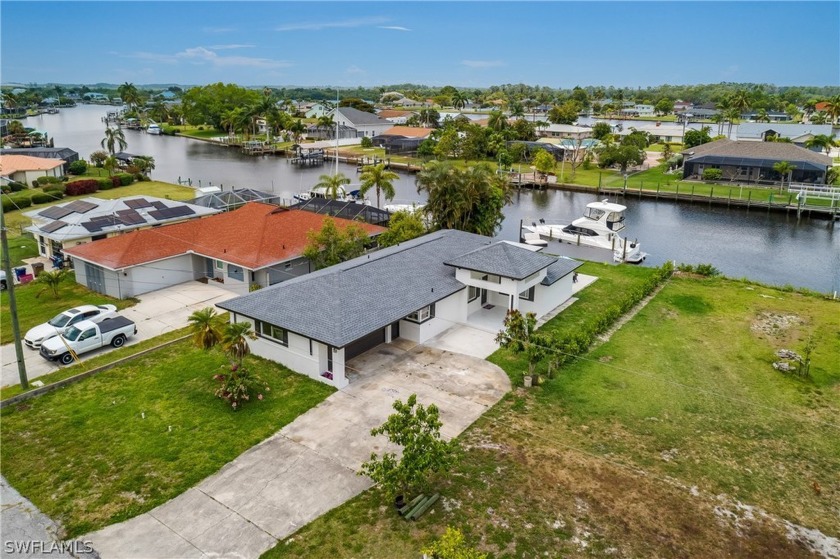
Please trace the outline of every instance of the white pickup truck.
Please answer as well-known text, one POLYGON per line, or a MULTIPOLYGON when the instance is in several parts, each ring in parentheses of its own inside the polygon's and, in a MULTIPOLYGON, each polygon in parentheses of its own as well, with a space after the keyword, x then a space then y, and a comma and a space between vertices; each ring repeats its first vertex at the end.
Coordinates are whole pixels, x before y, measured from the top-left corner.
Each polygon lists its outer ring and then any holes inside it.
POLYGON ((129 338, 138 333, 134 322, 122 316, 117 316, 97 323, 88 320, 80 322, 72 326, 62 335, 51 338, 43 342, 40 348, 40 355, 51 361, 59 361, 65 365, 69 365, 79 355, 109 345, 118 348, 123 346, 129 338))

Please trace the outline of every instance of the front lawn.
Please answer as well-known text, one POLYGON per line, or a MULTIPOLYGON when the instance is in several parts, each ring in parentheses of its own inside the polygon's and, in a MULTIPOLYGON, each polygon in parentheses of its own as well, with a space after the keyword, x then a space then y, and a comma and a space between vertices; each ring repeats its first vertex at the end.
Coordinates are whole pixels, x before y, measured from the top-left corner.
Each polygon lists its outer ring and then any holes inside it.
POLYGON ((218 384, 211 376, 228 362, 219 351, 204 352, 185 340, 65 388, 2 411, 3 444, 0 450, 2 473, 10 483, 45 513, 63 525, 71 538, 145 512, 180 494, 214 472, 235 457, 272 434, 327 397, 333 389, 266 360, 251 356, 245 361, 271 388, 262 401, 252 401, 236 412, 212 394, 218 384))
MULTIPOLYGON (((562 369, 555 378, 529 390, 516 388, 461 436, 466 451, 460 465, 434 487, 444 497, 417 522, 405 522, 396 515, 378 490, 369 491, 313 522, 265 554, 269 558, 302 557, 330 559, 365 557, 413 558, 449 525, 463 530, 468 542, 495 557, 733 557, 802 558, 814 556, 802 545, 787 538, 789 528, 779 518, 838 538, 836 499, 840 492, 840 449, 836 419, 840 414, 840 314, 837 301, 730 280, 676 277, 608 341, 562 369), (808 334, 817 336, 810 378, 803 379, 773 370, 774 351, 785 348, 801 351, 808 334)), ((558 334, 586 326, 604 306, 639 284, 631 277, 644 268, 604 267, 600 279, 581 293, 581 299, 543 327, 558 334)), ((502 349, 492 356, 519 386, 527 363, 502 349)), ((598 273, 588 263, 581 273, 598 273)))
MULTIPOLYGON (((15 286, 15 292, 21 336, 23 337, 29 329, 49 320, 59 313, 67 309, 84 304, 104 304, 108 303, 116 305, 119 310, 137 304, 137 299, 117 299, 90 291, 85 287, 77 283, 71 273, 60 286, 58 298, 54 297, 51 291, 42 291, 44 287, 34 282, 15 286)), ((12 329, 7 291, 3 291, 0 295, 0 344, 6 344, 14 341, 12 329)))

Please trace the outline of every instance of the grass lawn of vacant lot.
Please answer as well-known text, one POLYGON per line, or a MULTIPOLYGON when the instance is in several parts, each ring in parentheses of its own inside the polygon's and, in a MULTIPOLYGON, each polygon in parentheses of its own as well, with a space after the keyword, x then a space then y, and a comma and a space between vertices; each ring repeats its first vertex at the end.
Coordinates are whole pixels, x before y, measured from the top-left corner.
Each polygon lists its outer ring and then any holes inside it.
POLYGON ((10 483, 44 512, 64 525, 70 538, 140 514, 180 494, 252 446, 266 438, 329 395, 333 389, 267 361, 252 356, 245 363, 271 387, 262 401, 252 401, 236 412, 212 394, 218 384, 211 376, 227 365, 227 359, 218 351, 205 352, 184 341, 73 385, 3 411, 2 473, 10 483))
MULTIPOLYGON (((120 309, 132 306, 137 303, 137 299, 117 299, 91 291, 76 282, 72 273, 61 284, 58 298, 54 297, 51 291, 43 291, 43 286, 35 282, 15 287, 15 292, 21 336, 25 335, 30 328, 49 320, 59 313, 67 309, 84 304, 114 304, 120 309)), ((5 344, 13 341, 13 336, 7 291, 3 291, 0 295, 0 331, 0 343, 5 344)))
MULTIPOLYGON (((730 280, 677 277, 608 340, 543 384, 528 390, 517 388, 460 437, 466 450, 460 465, 435 487, 444 497, 418 522, 404 522, 376 489, 367 492, 307 526, 267 553, 267 557, 349 558, 354 557, 413 558, 449 525, 464 531, 468 542, 495 557, 812 557, 802 545, 788 539, 788 529, 779 518, 838 537, 837 503, 840 499, 840 440, 837 419, 840 414, 840 304, 818 298, 730 280), (816 336, 810 379, 802 379, 775 371, 771 366, 778 348, 801 349, 810 333, 816 336)), ((633 277, 615 278, 605 273, 575 304, 545 326, 546 330, 575 329, 609 299, 633 287, 633 277)), ((505 368, 518 385, 526 363, 500 349, 491 359, 505 368)), ((616 273, 640 274, 640 268, 611 268, 616 273)), ((581 272, 594 273, 589 264, 581 272)))

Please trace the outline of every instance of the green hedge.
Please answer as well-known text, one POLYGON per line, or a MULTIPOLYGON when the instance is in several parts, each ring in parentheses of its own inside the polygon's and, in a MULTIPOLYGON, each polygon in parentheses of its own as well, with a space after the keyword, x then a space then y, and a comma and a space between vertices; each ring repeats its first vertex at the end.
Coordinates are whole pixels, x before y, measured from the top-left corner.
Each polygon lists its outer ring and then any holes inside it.
POLYGON ((63 198, 64 194, 60 192, 35 192, 31 197, 32 204, 42 204, 56 201, 57 200, 63 198))
POLYGON ((115 177, 119 179, 122 186, 128 186, 134 182, 134 177, 132 174, 124 173, 118 173, 115 177))
POLYGON ((4 213, 10 211, 30 207, 32 204, 31 200, 28 194, 25 196, 2 196, 2 209, 4 213))

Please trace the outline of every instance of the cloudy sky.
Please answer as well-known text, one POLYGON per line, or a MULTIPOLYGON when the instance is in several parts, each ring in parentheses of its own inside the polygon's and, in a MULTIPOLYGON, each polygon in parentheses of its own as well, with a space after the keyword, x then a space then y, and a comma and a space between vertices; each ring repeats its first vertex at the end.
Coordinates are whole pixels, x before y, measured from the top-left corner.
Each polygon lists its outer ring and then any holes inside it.
POLYGON ((509 83, 561 87, 590 84, 635 87, 667 83, 756 82, 783 85, 840 85, 840 2, 516 2, 76 2, 2 1, 0 8, 0 78, 3 82, 110 83, 175 83, 189 85, 221 81, 249 85, 301 85, 372 86, 402 83, 480 87, 509 83))

